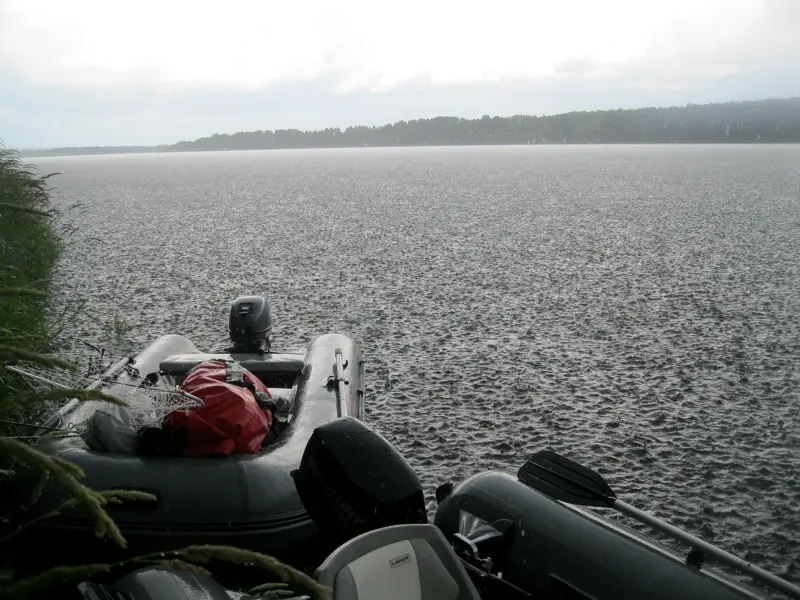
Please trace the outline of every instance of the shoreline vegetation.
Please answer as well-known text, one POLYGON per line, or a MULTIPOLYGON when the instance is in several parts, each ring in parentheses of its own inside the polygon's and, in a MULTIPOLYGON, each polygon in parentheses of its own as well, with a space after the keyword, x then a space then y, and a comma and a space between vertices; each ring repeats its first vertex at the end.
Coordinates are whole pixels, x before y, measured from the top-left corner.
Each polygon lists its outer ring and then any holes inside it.
POLYGON ((214 135, 193 140, 155 146, 122 146, 66 147, 22 151, 25 157, 238 150, 383 147, 498 145, 603 144, 800 143, 800 97, 791 98, 668 107, 572 112, 548 116, 517 115, 512 117, 484 116, 478 119, 443 117, 402 121, 381 126, 358 126, 308 131, 293 129, 263 130, 214 135))
MULTIPOLYGON (((51 205, 51 190, 48 184, 49 175, 39 175, 32 166, 22 163, 17 152, 0 147, 0 346, 11 346, 31 351, 41 351, 49 342, 48 330, 44 316, 49 294, 50 278, 62 245, 54 220, 56 212, 51 205)), ((0 372, 0 398, 8 391, 8 372, 0 372)))

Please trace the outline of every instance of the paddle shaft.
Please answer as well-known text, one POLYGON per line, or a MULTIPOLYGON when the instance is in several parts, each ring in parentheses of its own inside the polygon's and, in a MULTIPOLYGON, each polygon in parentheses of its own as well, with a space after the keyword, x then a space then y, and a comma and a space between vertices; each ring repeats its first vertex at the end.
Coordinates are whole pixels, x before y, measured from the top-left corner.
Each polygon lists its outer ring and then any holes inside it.
POLYGON ((694 548, 762 581, 795 598, 800 598, 800 588, 748 562, 710 544, 684 531, 634 507, 618 499, 613 499, 611 507, 657 530, 664 532, 674 539, 685 542, 694 548))

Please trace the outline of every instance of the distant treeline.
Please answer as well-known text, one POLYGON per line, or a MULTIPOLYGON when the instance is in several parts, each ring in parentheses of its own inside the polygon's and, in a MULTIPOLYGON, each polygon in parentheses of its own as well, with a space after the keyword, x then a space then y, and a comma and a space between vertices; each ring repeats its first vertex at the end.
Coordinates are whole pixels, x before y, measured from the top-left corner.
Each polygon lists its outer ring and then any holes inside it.
POLYGON ((172 147, 168 145, 163 145, 159 146, 102 146, 80 147, 65 147, 49 149, 33 150, 24 150, 19 153, 23 156, 45 156, 56 155, 60 156, 77 155, 94 155, 117 154, 149 153, 156 152, 169 151, 172 147))
POLYGON ((164 151, 198 151, 385 146, 566 144, 675 143, 800 143, 800 97, 794 98, 684 106, 680 107, 574 112, 550 116, 483 117, 479 119, 444 117, 404 121, 377 127, 359 126, 308 131, 294 129, 257 131, 222 134, 150 148, 74 148, 39 151, 35 153, 88 154, 120 152, 164 151))

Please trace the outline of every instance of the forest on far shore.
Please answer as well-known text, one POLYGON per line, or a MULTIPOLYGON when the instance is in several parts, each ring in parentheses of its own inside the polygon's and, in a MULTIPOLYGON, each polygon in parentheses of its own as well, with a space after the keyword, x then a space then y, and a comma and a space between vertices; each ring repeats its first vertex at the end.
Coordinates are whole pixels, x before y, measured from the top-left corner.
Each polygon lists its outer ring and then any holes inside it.
POLYGON ((487 115, 477 119, 441 117, 403 121, 381 126, 358 126, 308 131, 293 129, 259 130, 229 134, 216 134, 190 141, 152 147, 124 147, 59 148, 24 152, 26 156, 189 151, 408 146, 554 144, 687 143, 800 143, 800 97, 796 98, 722 103, 662 108, 647 108, 573 112, 549 116, 533 116, 491 117, 487 115))

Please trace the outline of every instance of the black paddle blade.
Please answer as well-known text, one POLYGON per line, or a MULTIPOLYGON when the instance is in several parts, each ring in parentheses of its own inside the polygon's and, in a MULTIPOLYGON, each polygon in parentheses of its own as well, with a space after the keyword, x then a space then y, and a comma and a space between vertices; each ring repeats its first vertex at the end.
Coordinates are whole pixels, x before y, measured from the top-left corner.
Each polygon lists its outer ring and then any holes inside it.
POLYGON ((518 471, 519 481, 554 498, 570 504, 589 506, 607 507, 612 506, 616 497, 614 493, 602 477, 597 473, 552 451, 542 450, 533 455, 518 471))

